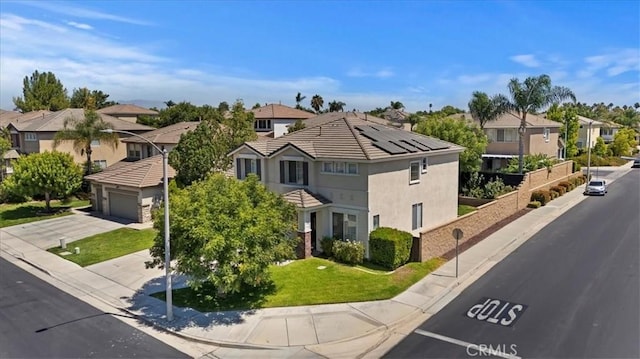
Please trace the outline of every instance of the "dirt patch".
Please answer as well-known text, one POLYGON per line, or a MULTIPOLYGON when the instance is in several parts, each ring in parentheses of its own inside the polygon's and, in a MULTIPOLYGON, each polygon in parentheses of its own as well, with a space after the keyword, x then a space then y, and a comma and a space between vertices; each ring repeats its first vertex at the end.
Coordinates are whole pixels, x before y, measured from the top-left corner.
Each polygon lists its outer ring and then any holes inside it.
MULTIPOLYGON (((460 254, 491 235, 510 223, 532 210, 533 209, 525 208, 502 220, 494 224, 485 230, 459 245, 459 254, 460 254)), ((452 249, 440 257, 449 260, 455 258, 455 249, 452 249)))

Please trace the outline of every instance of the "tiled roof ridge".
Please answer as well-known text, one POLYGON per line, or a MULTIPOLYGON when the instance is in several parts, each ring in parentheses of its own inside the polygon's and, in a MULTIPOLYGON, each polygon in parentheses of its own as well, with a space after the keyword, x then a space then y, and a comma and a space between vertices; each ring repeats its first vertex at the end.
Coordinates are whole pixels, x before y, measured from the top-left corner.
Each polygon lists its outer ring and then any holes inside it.
POLYGON ((371 160, 371 158, 368 152, 364 147, 364 146, 360 139, 360 134, 355 132, 356 131, 350 122, 350 120, 349 122, 345 116, 343 119, 347 126, 351 132, 358 145, 364 154, 367 160, 371 160))

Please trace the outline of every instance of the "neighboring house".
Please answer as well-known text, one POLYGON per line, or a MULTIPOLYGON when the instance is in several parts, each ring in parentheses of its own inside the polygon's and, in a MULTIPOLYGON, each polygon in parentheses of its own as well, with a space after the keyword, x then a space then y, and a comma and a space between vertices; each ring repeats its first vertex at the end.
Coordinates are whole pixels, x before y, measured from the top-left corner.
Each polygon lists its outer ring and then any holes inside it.
POLYGON ((298 120, 305 120, 314 117, 315 114, 293 108, 279 104, 269 104, 249 111, 254 114, 255 121, 254 128, 259 135, 267 135, 270 137, 276 138, 288 133, 288 126, 292 125, 298 120))
MULTIPOLYGON (((160 148, 170 151, 177 145, 182 134, 194 130, 200 122, 181 122, 171 125, 147 132, 141 134, 141 136, 150 141, 160 148)), ((126 145, 126 159, 129 161, 134 161, 161 154, 157 150, 146 141, 137 137, 132 136, 122 140, 126 145)))
POLYGON ((382 118, 388 121, 390 125, 409 131, 411 131, 411 125, 407 118, 412 114, 404 111, 404 109, 396 109, 389 107, 381 114, 382 118))
POLYGON ((605 143, 609 143, 613 141, 615 134, 620 128, 618 124, 595 120, 582 116, 578 116, 579 128, 577 146, 580 149, 593 148, 595 145, 598 137, 602 137, 605 143), (591 137, 589 143, 589 125, 591 122, 591 137))
MULTIPOLYGON (((507 166, 511 158, 517 158, 519 154, 519 131, 521 120, 516 113, 505 113, 495 120, 487 122, 484 127, 484 131, 489 141, 485 152, 482 156, 483 160, 482 171, 494 171, 507 166)), ((524 155, 544 154, 551 158, 561 158, 565 142, 559 137, 561 123, 548 120, 541 116, 527 113, 527 126, 524 138, 524 155)), ((473 123, 479 125, 478 121, 474 121, 469 113, 452 115, 451 117, 468 119, 473 123)))
POLYGON ((0 165, 0 182, 9 175, 13 173, 13 162, 21 156, 16 149, 12 149, 4 153, 2 160, 3 162, 1 167, 0 165))
MULTIPOLYGON (((155 148, 141 138, 132 136, 122 140, 126 147, 127 156, 125 161, 121 161, 107 168, 102 172, 85 177, 91 184, 92 209, 106 215, 114 216, 128 219, 143 223, 151 220, 151 210, 159 204, 163 197, 163 189, 162 156, 155 148)), ((195 129, 200 122, 182 122, 140 134, 144 138, 150 141, 161 149, 172 150, 179 142, 181 135, 195 129)), ((172 179, 175 175, 174 169, 168 166, 168 177, 172 179)))
POLYGON ((341 113, 329 113, 306 121, 306 128, 278 138, 245 143, 230 154, 233 158, 233 172, 239 180, 254 172, 269 189, 281 194, 296 206, 298 211, 298 235, 302 239, 299 256, 306 257, 319 247, 321 238, 328 236, 343 240, 355 240, 364 244, 368 256, 368 238, 371 231, 379 226, 392 227, 409 232, 418 237, 420 232, 457 218, 458 192, 458 157, 464 148, 440 140, 369 121, 365 114, 341 113))
MULTIPOLYGON (((20 153, 37 153, 53 150, 53 139, 56 133, 64 128, 64 121, 68 118, 74 118, 80 120, 84 119, 84 109, 65 109, 56 112, 48 113, 43 112, 34 118, 26 119, 20 117, 11 121, 7 127, 11 134, 13 148, 20 153)), ((99 140, 92 143, 92 161, 97 165, 104 168, 121 160, 126 157, 126 147, 121 142, 116 149, 106 145, 101 145, 99 140)), ((122 120, 107 115, 101 114, 101 118, 117 130, 124 130, 136 133, 141 133, 153 129, 151 127, 122 120)), ((77 163, 86 163, 86 157, 74 150, 72 141, 62 141, 56 149, 57 151, 70 153, 77 163)), ((120 138, 128 137, 128 135, 119 134, 120 138)))
POLYGON ((111 116, 130 122, 137 123, 139 116, 149 116, 154 117, 160 114, 156 111, 152 110, 131 104, 117 104, 119 105, 114 105, 97 110, 98 113, 107 115, 111 116))
MULTIPOLYGON (((93 210, 105 215, 118 217, 142 223, 151 221, 151 212, 161 204, 163 197, 163 163, 161 154, 134 162, 122 161, 108 167, 102 171, 85 177, 91 184, 91 194, 93 210)), ((175 170, 169 166, 167 170, 169 179, 175 177, 175 170)))

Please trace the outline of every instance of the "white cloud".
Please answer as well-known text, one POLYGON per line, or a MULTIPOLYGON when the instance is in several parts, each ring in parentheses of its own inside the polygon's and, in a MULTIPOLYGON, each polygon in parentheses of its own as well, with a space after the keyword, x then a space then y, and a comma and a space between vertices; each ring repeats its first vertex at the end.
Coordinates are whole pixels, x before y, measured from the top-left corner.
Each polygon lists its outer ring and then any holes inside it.
POLYGON ((533 54, 523 54, 521 55, 517 55, 510 57, 511 60, 522 65, 527 67, 536 68, 540 66, 540 63, 533 54))
POLYGON ((67 25, 75 27, 79 29, 88 30, 92 30, 93 28, 91 25, 83 23, 80 23, 72 21, 68 21, 67 24, 67 25))
POLYGON ((584 60, 586 67, 578 70, 576 75, 581 78, 588 78, 593 76, 600 71, 604 71, 609 77, 617 76, 629 72, 636 71, 640 71, 640 49, 637 48, 633 49, 627 49, 611 50, 605 53, 586 57, 584 60))
POLYGON ((386 78, 393 77, 395 74, 391 69, 387 68, 375 71, 365 71, 358 67, 357 67, 348 71, 346 75, 349 77, 367 77, 382 78, 386 78))
POLYGON ((50 1, 22 1, 20 4, 34 7, 56 13, 79 18, 113 21, 138 25, 150 25, 153 23, 143 20, 135 19, 93 10, 77 6, 77 4, 70 6, 63 3, 50 1))

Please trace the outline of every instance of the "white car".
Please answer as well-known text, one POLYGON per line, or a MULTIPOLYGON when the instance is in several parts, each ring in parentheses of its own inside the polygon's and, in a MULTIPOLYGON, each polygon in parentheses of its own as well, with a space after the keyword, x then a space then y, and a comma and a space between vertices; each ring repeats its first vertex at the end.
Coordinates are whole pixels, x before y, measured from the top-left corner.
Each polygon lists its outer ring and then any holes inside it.
POLYGON ((591 180, 587 185, 584 194, 587 195, 592 195, 592 194, 604 196, 607 192, 607 188, 606 181, 604 180, 591 180))

